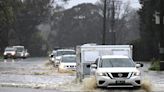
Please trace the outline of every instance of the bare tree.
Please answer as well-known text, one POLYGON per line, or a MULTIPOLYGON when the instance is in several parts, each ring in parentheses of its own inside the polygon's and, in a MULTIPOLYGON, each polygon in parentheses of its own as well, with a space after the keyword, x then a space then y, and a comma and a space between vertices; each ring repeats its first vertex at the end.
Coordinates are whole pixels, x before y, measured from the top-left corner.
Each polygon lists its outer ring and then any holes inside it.
MULTIPOLYGON (((106 14, 106 18, 107 16, 106 21, 107 22, 106 25, 107 25, 106 30, 107 28, 106 35, 106 42, 109 44, 124 44, 126 40, 125 37, 126 39, 128 29, 127 25, 128 17, 131 16, 131 12, 133 9, 129 6, 130 4, 129 2, 125 3, 121 2, 123 1, 117 0, 107 0, 106 5, 107 5, 106 14)), ((100 15, 103 15, 103 6, 104 0, 99 1, 101 2, 97 2, 97 6, 99 7, 99 11, 100 15)))

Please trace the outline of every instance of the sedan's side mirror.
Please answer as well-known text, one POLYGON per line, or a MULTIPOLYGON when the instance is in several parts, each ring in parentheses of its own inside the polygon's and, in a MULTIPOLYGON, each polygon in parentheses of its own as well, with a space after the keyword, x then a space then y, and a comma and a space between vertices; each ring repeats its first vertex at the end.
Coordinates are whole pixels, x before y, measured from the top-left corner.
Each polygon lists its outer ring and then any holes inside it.
POLYGON ((145 65, 141 63, 140 64, 142 68, 143 66, 145 65))
POLYGON ((138 68, 145 66, 141 63, 137 63, 136 66, 138 68))
POLYGON ((53 57, 55 55, 51 54, 50 57, 53 57))

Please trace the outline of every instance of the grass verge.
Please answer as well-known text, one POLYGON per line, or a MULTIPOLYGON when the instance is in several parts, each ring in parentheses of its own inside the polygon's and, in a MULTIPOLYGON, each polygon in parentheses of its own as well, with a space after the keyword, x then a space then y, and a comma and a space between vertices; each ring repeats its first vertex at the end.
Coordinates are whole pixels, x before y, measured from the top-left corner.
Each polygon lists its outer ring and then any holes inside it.
POLYGON ((152 60, 151 61, 151 67, 150 65, 149 70, 158 71, 160 71, 160 60, 156 60, 154 59, 152 60))
POLYGON ((4 59, 2 58, 4 57, 0 55, 0 60, 4 59))

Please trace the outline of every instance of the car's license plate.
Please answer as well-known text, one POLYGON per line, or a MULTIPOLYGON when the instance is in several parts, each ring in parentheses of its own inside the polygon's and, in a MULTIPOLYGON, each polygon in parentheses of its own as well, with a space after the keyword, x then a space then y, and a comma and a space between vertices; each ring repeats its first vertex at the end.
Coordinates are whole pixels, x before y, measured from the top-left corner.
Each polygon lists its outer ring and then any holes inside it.
POLYGON ((116 84, 125 84, 125 81, 123 80, 118 80, 117 79, 116 84))
POLYGON ((11 54, 6 55, 9 57, 11 57, 11 54))

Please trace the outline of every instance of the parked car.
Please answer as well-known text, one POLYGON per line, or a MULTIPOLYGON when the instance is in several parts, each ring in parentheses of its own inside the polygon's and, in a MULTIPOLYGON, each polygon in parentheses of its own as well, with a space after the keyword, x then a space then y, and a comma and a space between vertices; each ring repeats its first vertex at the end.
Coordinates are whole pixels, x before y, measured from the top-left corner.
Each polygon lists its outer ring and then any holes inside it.
POLYGON ((76 70, 76 55, 63 55, 59 61, 58 71, 59 69, 59 71, 62 70, 76 70))
POLYGON ((24 58, 24 59, 28 57, 29 55, 29 54, 25 48, 23 47, 25 46, 13 46, 13 49, 14 47, 17 51, 16 56, 18 58, 24 58))
POLYGON ((75 55, 75 50, 69 49, 59 49, 57 50, 53 50, 51 54, 50 53, 50 57, 49 60, 53 62, 54 62, 55 66, 58 66, 59 64, 59 60, 60 60, 62 55, 75 55))
POLYGON ((30 55, 28 51, 27 50, 26 48, 25 53, 25 58, 29 57, 30 55))
POLYGON ((140 87, 141 85, 141 73, 137 68, 144 66, 141 64, 135 64, 133 60, 127 56, 112 55, 108 55, 106 56, 102 56, 97 59, 95 63, 95 64, 90 65, 93 70, 91 71, 95 71, 95 73, 93 73, 96 78, 96 82, 98 87, 140 87))
POLYGON ((15 59, 16 57, 17 50, 15 48, 11 47, 6 47, 3 54, 4 58, 4 59, 11 58, 15 59))

